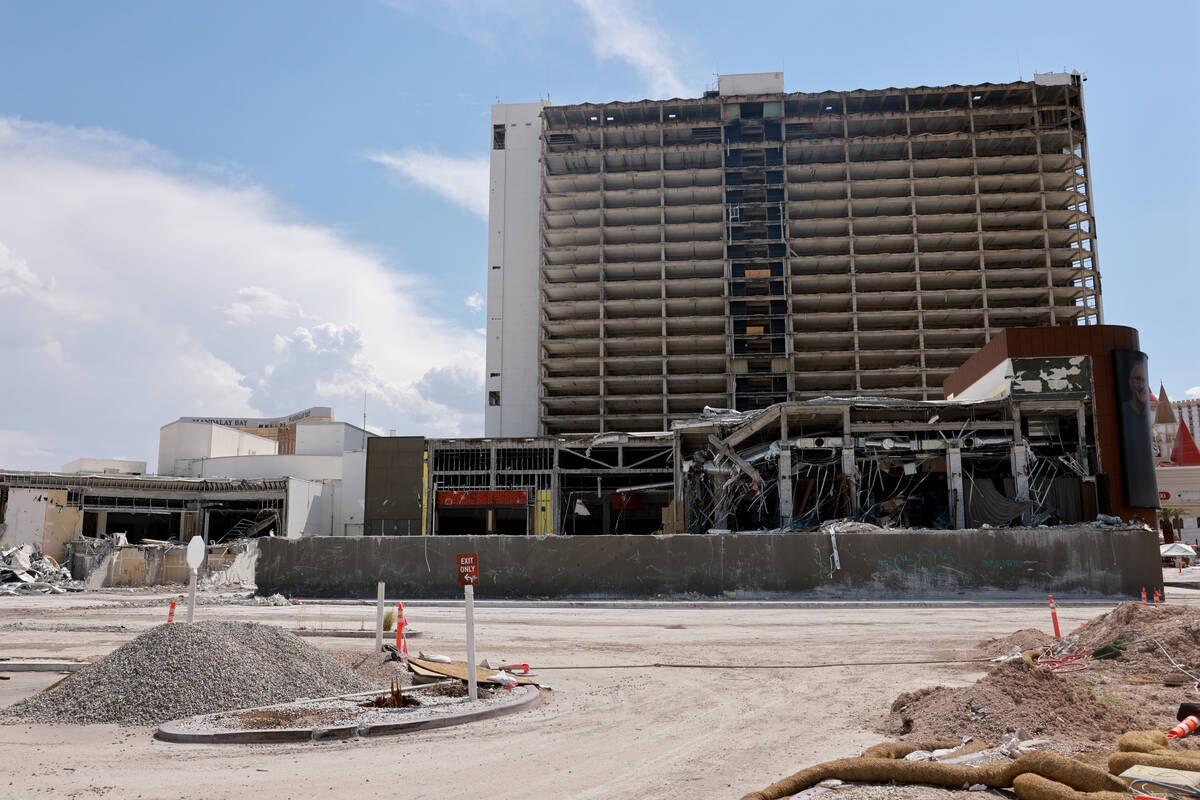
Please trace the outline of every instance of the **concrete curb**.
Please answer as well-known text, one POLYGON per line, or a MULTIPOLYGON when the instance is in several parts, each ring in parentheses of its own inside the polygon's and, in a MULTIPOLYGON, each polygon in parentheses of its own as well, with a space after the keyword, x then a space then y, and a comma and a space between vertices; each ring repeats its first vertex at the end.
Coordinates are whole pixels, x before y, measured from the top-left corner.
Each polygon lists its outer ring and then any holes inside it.
MULTIPOLYGON (((330 638, 351 638, 374 639, 375 635, 374 631, 356 631, 307 629, 301 630, 284 628, 297 636, 307 637, 330 638)), ((420 631, 406 631, 404 635, 406 639, 417 638, 423 635, 420 631)), ((385 645, 394 642, 394 633, 385 632, 384 639, 385 645)))
POLYGON ((512 690, 513 701, 489 707, 450 713, 439 717, 408 722, 353 724, 325 727, 236 731, 212 729, 197 731, 180 730, 179 725, 187 720, 200 719, 214 715, 203 715, 164 722, 155 733, 155 738, 178 743, 262 743, 341 739, 387 735, 459 725, 506 715, 533 707, 540 701, 540 691, 537 686, 523 685, 512 690))
MULTIPOLYGON (((476 597, 475 604, 476 609, 509 609, 532 608, 629 610, 675 608, 718 609, 800 609, 909 608, 950 608, 1046 607, 1047 600, 1043 598, 1002 598, 979 600, 930 599, 922 600, 842 600, 832 599, 810 600, 488 600, 476 597)), ((1068 596, 1056 600, 1057 606, 1113 606, 1123 602, 1137 601, 1137 597, 1089 598, 1074 598, 1068 596)), ((463 600, 406 600, 405 607, 420 608, 461 608, 463 600)), ((373 605, 373 602, 335 599, 305 599, 305 604, 322 605, 373 605)))
POLYGON ((44 661, 0 661, 0 672, 74 672, 89 664, 88 662, 42 660, 44 661))

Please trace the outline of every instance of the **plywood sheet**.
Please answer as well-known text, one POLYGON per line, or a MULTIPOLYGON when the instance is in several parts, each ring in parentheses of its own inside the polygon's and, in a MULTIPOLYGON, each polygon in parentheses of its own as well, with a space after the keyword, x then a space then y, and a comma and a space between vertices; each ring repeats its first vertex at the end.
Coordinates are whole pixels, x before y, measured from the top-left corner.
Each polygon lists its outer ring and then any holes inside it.
MULTIPOLYGON (((463 661, 453 661, 449 663, 434 662, 410 657, 408 661, 410 668, 418 675, 426 677, 450 677, 465 681, 468 681, 467 662, 463 661)), ((482 667, 476 667, 476 678, 478 683, 502 685, 490 679, 499 671, 482 667)), ((515 675, 519 684, 528 685, 538 685, 532 679, 515 675)))

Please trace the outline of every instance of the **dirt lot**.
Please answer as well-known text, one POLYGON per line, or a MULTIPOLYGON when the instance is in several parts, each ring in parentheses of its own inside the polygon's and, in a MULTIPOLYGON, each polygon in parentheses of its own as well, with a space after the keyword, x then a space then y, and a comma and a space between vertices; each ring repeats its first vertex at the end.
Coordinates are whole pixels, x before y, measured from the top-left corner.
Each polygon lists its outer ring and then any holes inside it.
MULTIPOLYGON (((463 796, 498 798, 736 798, 816 761, 852 755, 885 737, 876 732, 899 693, 936 685, 963 686, 984 675, 984 664, 922 664, 788 669, 784 665, 983 658, 978 642, 1026 628, 1050 629, 1045 607, 959 604, 791 607, 766 604, 751 607, 646 605, 627 608, 600 607, 492 606, 484 603, 476 611, 479 657, 530 663, 555 690, 535 710, 469 726, 349 742, 245 746, 181 745, 154 741, 149 728, 42 726, 0 726, 0 747, 5 765, 0 782, 9 796, 235 798, 257 794, 278 798, 403 796, 411 799, 463 796), (707 669, 634 666, 661 662, 716 665, 707 669)), ((85 657, 103 655, 166 617, 166 595, 91 593, 61 596, 0 598, 0 656, 85 657)), ((199 607, 198 617, 262 622, 291 628, 371 629, 374 608, 358 605, 253 606, 212 604, 199 607)), ((407 607, 411 626, 422 633, 411 648, 464 657, 462 608, 445 604, 407 607)), ((56 674, 0 682, 0 703, 9 703, 58 679, 56 674)), ((1058 611, 1065 631, 1112 607, 1066 605, 1058 611)), ((332 651, 371 646, 368 639, 312 638, 306 641, 332 651)), ((1200 591, 1171 589, 1170 602, 1200 603, 1200 591)))

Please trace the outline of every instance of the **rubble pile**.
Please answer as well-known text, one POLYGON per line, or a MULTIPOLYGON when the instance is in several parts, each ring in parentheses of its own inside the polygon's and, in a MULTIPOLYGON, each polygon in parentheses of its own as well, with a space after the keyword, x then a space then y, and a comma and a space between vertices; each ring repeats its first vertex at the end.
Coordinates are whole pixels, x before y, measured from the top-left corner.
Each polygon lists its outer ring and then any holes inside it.
POLYGON ((53 558, 44 555, 31 543, 0 550, 0 595, 61 593, 83 590, 83 583, 74 581, 68 569, 58 564, 53 558))
POLYGON ((100 660, 72 674, 56 687, 0 711, 0 719, 7 722, 152 724, 193 715, 370 690, 377 687, 332 658, 284 630, 252 623, 206 621, 193 624, 164 624, 145 632, 100 660))
POLYGON ((1200 656, 1200 607, 1168 605, 1157 606, 1128 602, 1103 615, 1098 616, 1065 640, 1078 648, 1095 649, 1116 640, 1126 642, 1120 662, 1136 667, 1143 677, 1174 677, 1186 679, 1187 676, 1172 666, 1163 653, 1164 648, 1175 661, 1194 674, 1200 675, 1200 656))
POLYGON ((1059 675, 1018 660, 997 667, 974 685, 960 688, 939 687, 903 693, 894 701, 887 719, 886 733, 937 738, 959 738, 969 736, 988 742, 1002 742, 1009 733, 1020 732, 1019 738, 1081 736, 1100 745, 1109 743, 1122 732, 1139 726, 1132 715, 1106 701, 1070 675, 1059 675))
POLYGON ((1193 699, 1200 670, 1200 607, 1144 605, 1129 602, 1094 618, 1059 640, 1030 629, 980 643, 980 651, 1006 659, 973 685, 959 688, 938 687, 900 694, 884 719, 881 730, 892 734, 949 738, 969 736, 995 743, 1016 732, 1021 737, 1052 737, 1078 752, 1095 751, 1123 731, 1145 728, 1165 730, 1175 724, 1175 708, 1180 701, 1193 699))

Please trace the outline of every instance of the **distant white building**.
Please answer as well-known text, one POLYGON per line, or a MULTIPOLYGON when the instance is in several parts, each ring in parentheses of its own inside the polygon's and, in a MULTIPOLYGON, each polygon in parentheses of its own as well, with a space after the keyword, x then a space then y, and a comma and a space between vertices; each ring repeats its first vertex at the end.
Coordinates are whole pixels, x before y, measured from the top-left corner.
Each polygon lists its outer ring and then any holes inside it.
POLYGON ((109 459, 81 458, 72 461, 62 467, 62 472, 68 474, 104 474, 127 475, 143 475, 147 473, 147 462, 122 459, 109 459))
POLYGON ((279 455, 276 441, 214 422, 178 420, 162 427, 160 433, 159 474, 195 478, 252 480, 292 478, 307 482, 312 488, 304 501, 308 505, 302 535, 353 536, 362 534, 365 485, 366 443, 374 434, 348 423, 328 421, 302 421, 294 423, 294 452, 279 455))
POLYGON ((160 429, 160 434, 157 475, 186 476, 192 474, 190 463, 200 460, 237 456, 272 455, 277 454, 277 443, 273 440, 218 423, 185 421, 180 420, 164 426, 160 429))

